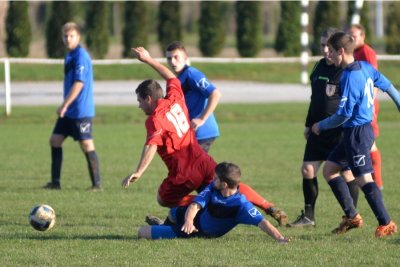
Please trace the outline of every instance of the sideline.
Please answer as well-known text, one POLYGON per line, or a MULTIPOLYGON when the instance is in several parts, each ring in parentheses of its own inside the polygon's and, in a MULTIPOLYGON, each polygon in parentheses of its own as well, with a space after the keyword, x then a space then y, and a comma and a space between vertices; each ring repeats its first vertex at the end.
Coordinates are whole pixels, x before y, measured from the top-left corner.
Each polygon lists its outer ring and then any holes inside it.
MULTIPOLYGON (((310 98, 310 90, 309 85, 293 84, 274 84, 246 81, 232 81, 216 80, 212 83, 221 91, 222 95, 220 103, 262 103, 297 102, 308 102, 310 98)), ((11 96, 12 106, 32 106, 59 105, 62 101, 62 82, 54 81, 56 82, 13 82, 11 96)), ((96 105, 137 105, 136 96, 133 92, 141 81, 137 80, 130 80, 128 81, 95 81, 94 86, 95 101, 96 105)), ((0 86, 0 102, 5 103, 4 87, 0 86)), ((381 100, 389 97, 385 94, 379 94, 381 100)), ((160 80, 160 84, 164 87, 165 82, 160 80)))

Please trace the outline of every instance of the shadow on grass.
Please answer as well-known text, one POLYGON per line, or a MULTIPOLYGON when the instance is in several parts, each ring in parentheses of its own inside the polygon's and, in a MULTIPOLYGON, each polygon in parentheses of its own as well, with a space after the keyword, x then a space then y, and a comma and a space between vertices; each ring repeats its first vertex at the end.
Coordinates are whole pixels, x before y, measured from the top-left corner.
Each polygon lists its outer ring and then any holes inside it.
POLYGON ((400 238, 395 239, 390 241, 389 242, 396 245, 400 245, 400 238))
POLYGON ((74 235, 70 236, 60 235, 56 235, 36 236, 38 235, 32 236, 26 236, 26 239, 33 240, 89 240, 87 241, 96 240, 119 240, 126 241, 136 239, 135 237, 131 237, 120 235, 114 235, 110 234, 108 235, 74 235))

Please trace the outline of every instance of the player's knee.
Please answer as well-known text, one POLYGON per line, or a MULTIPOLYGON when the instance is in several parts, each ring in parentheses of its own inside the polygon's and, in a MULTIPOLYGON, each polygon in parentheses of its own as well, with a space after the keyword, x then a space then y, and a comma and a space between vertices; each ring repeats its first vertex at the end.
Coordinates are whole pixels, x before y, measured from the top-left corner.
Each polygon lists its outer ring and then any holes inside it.
POLYGON ((301 169, 302 177, 304 178, 308 178, 310 179, 315 177, 316 175, 316 168, 315 166, 311 164, 303 163, 302 167, 301 165, 301 169))
POLYGON ((324 177, 327 180, 325 181, 329 181, 334 178, 340 175, 340 166, 330 162, 326 162, 325 164, 322 172, 324 177))
POLYGON ((151 236, 151 226, 144 226, 140 228, 139 227, 138 234, 138 238, 142 238, 149 239, 153 238, 151 236))
POLYGON ((160 195, 161 194, 157 194, 157 201, 160 206, 165 207, 169 207, 169 205, 164 201, 160 195))
POLYGON ((80 145, 83 152, 87 153, 95 150, 94 144, 92 140, 90 139, 88 140, 84 140, 80 141, 80 145))
POLYGON ((64 137, 59 135, 54 135, 54 134, 50 137, 49 142, 50 146, 53 147, 57 147, 55 148, 61 147, 64 139, 64 137))

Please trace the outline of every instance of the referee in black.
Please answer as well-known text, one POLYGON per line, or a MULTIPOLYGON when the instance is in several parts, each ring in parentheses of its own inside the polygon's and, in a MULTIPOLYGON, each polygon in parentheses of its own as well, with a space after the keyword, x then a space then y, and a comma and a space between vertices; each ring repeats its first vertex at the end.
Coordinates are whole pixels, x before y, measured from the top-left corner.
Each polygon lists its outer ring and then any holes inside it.
MULTIPOLYGON (((342 137, 342 128, 340 127, 323 132, 319 135, 315 135, 310 131, 313 124, 326 118, 332 115, 336 112, 340 99, 340 89, 338 85, 342 70, 334 66, 333 62, 329 58, 329 52, 327 44, 329 37, 339 30, 333 28, 329 28, 322 33, 320 40, 321 50, 323 57, 316 63, 310 76, 311 86, 311 99, 305 124, 304 136, 306 140, 303 162, 301 168, 303 193, 304 197, 304 209, 294 222, 289 224, 290 227, 304 227, 315 226, 315 205, 319 190, 318 189, 317 173, 323 162, 327 159, 329 154, 338 143, 342 137)), ((342 173, 346 181, 353 199, 355 207, 358 199, 358 187, 354 178, 350 170, 343 170, 342 173)))

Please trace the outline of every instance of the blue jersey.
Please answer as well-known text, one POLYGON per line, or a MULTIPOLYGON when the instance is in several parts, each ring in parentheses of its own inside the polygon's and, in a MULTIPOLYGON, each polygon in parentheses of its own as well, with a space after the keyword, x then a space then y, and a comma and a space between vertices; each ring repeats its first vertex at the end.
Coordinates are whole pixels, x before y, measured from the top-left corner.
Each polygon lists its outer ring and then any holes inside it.
POLYGON ((77 97, 71 104, 68 108, 65 116, 72 119, 77 119, 94 117, 95 113, 94 101, 93 92, 93 72, 90 55, 79 45, 78 47, 68 53, 65 58, 64 65, 64 70, 65 74, 64 81, 64 99, 68 95, 75 81, 80 81, 83 83, 83 87, 80 93, 77 97))
POLYGON ((385 92, 391 87, 391 82, 371 65, 369 63, 362 61, 355 61, 347 66, 343 72, 340 81, 340 85, 342 96, 336 114, 349 118, 343 125, 344 128, 360 126, 371 122, 373 117, 374 93, 374 86, 385 92))
POLYGON ((227 197, 223 197, 219 191, 214 187, 214 183, 210 183, 193 201, 197 203, 204 209, 199 214, 197 220, 200 232, 206 236, 218 237, 225 234, 239 224, 255 225, 256 226, 263 220, 263 216, 238 190, 234 195, 227 197))
MULTIPOLYGON (((190 120, 191 119, 200 117, 208 103, 208 98, 210 95, 216 88, 207 78, 204 74, 195 68, 190 66, 186 66, 179 75, 179 80, 180 80, 185 97, 185 101, 189 111, 190 120)), ((219 130, 217 122, 213 113, 207 118, 207 119, 203 125, 196 131, 196 138, 199 140, 218 137, 219 135, 219 130)))

